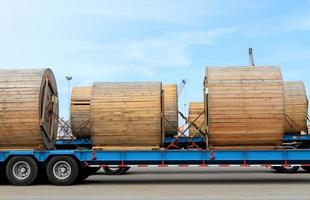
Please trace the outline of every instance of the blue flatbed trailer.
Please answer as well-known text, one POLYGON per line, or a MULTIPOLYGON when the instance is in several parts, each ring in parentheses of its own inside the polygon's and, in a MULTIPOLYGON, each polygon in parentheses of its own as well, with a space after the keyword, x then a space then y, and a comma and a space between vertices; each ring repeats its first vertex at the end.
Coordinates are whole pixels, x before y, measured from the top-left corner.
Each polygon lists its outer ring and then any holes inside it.
MULTIPOLYGON (((302 168, 310 172, 310 149, 290 149, 268 150, 219 150, 213 151, 209 150, 189 149, 185 149, 171 150, 167 149, 159 150, 104 150, 82 149, 61 149, 62 146, 73 145, 73 146, 86 145, 91 145, 91 140, 84 139, 82 140, 63 140, 56 142, 59 149, 51 150, 0 150, 0 175, 6 175, 11 183, 15 185, 27 185, 32 184, 39 175, 39 171, 44 169, 50 182, 57 185, 67 185, 74 184, 78 179, 82 180, 100 168, 104 168, 129 169, 129 167, 147 167, 151 166, 164 167, 174 166, 185 167, 208 167, 217 166, 221 167, 234 166, 246 167, 255 166, 264 166, 276 168, 279 167, 285 168, 286 167, 302 168)), ((303 137, 294 135, 284 137, 284 142, 310 141, 310 137, 307 135, 303 137)), ((188 143, 189 138, 180 138, 179 143, 188 143)), ((205 142, 205 138, 196 138, 194 142, 205 142)), ((174 141, 174 138, 167 138, 165 142, 170 143, 174 141)))
POLYGON ((195 165, 199 166, 218 165, 238 165, 242 166, 253 165, 301 165, 308 166, 310 163, 310 150, 306 149, 297 150, 295 149, 289 149, 285 150, 219 150, 215 151, 203 150, 132 150, 125 151, 117 150, 55 150, 46 150, 42 151, 30 150, 4 150, 0 151, 0 162, 4 163, 12 157, 17 156, 29 156, 35 158, 36 162, 43 163, 48 162, 51 157, 58 156, 70 156, 88 165, 117 166, 144 165, 156 165, 160 166, 175 165, 195 165))

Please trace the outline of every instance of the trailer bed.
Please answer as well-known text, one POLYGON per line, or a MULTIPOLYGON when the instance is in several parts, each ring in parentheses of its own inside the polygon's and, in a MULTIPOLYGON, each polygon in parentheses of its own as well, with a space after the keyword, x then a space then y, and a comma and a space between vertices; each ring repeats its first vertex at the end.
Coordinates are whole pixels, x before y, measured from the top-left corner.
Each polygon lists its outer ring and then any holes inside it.
POLYGON ((170 150, 148 151, 105 151, 97 150, 99 151, 85 150, 48 150, 44 151, 28 150, 4 150, 0 151, 0 162, 4 162, 9 158, 13 156, 32 156, 39 162, 46 162, 51 157, 59 155, 67 156, 71 156, 88 165, 105 165, 103 166, 114 165, 126 166, 133 165, 156 165, 160 166, 177 165, 195 165, 207 167, 209 165, 238 165, 242 166, 255 165, 301 165, 310 166, 310 150, 306 149, 300 150, 292 150, 287 150, 226 150, 211 151, 205 150, 170 150))

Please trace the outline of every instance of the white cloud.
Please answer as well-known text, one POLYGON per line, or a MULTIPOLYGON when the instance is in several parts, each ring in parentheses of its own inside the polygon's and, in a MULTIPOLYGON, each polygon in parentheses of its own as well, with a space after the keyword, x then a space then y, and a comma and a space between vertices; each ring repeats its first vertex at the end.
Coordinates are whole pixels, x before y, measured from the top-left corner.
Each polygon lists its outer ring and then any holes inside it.
POLYGON ((0 2, 0 17, 6 17, 11 14, 10 20, 14 20, 27 17, 35 18, 39 17, 41 18, 62 17, 76 16, 85 17, 96 17, 103 21, 111 21, 115 22, 121 20, 151 21, 181 23, 193 23, 203 16, 218 15, 211 9, 205 12, 204 7, 207 6, 211 8, 219 4, 207 1, 184 1, 172 0, 168 1, 164 0, 147 1, 133 0, 91 0, 87 1, 71 0, 64 1, 58 0, 43 1, 37 0, 20 1, 14 0, 10 0, 12 1, 0 2))
POLYGON ((191 65, 191 61, 188 54, 189 48, 198 45, 213 45, 219 38, 234 32, 238 29, 233 27, 205 31, 192 31, 168 33, 160 36, 135 39, 126 39, 112 40, 109 42, 103 42, 96 40, 80 40, 64 41, 61 43, 52 43, 47 41, 38 45, 33 44, 30 42, 25 42, 22 46, 28 48, 5 50, 9 53, 7 59, 1 59, 0 67, 12 66, 4 63, 10 63, 14 57, 11 52, 20 58, 12 63, 17 67, 28 68, 24 66, 48 66, 55 67, 56 71, 61 75, 73 73, 76 77, 89 79, 112 79, 120 73, 125 73, 148 77, 152 77, 158 68, 183 68, 191 65))
POLYGON ((182 23, 190 21, 193 19, 196 19, 203 14, 201 7, 203 2, 185 2, 179 3, 179 1, 167 1, 163 0, 151 1, 134 1, 97 1, 95 6, 85 2, 87 4, 83 7, 79 7, 78 9, 73 9, 73 11, 83 15, 85 15, 105 17, 109 19, 113 18, 113 20, 119 19, 132 20, 154 21, 177 22, 182 23), (87 5, 88 9, 84 9, 87 5), (192 12, 193 9, 196 12, 192 12))
POLYGON ((190 66, 191 62, 187 54, 188 48, 195 45, 212 45, 218 38, 238 30, 235 28, 221 28, 216 30, 204 31, 195 31, 165 35, 163 36, 137 40, 125 40, 115 41, 111 43, 104 43, 100 44, 89 41, 79 42, 75 42, 67 45, 70 49, 67 51, 73 51, 79 54, 86 54, 96 55, 101 58, 103 63, 114 66, 119 66, 118 70, 125 70, 121 66, 125 68, 129 65, 128 70, 133 70, 130 66, 134 66, 146 69, 154 69, 164 67, 185 67, 190 66))

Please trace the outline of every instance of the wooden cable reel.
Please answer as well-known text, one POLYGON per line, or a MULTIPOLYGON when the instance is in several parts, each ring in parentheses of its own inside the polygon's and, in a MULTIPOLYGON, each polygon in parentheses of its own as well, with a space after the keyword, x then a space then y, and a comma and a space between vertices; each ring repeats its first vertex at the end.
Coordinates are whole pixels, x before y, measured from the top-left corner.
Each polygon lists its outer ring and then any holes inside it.
POLYGON ((284 93, 283 82, 281 72, 279 67, 213 67, 207 68, 204 86, 205 86, 204 93, 206 105, 205 104, 206 121, 208 129, 208 143, 210 149, 272 149, 281 145, 284 132, 284 93))
POLYGON ((90 132, 90 102, 92 90, 92 86, 85 86, 81 87, 74 87, 72 90, 71 100, 70 111, 71 111, 70 115, 72 131, 73 135, 78 138, 89 138, 91 137, 90 132))
POLYGON ((163 108, 162 97, 162 84, 159 82, 126 82, 112 83, 106 82, 104 83, 94 83, 92 88, 91 109, 90 125, 91 131, 91 137, 95 148, 106 149, 149 149, 149 150, 160 147, 162 142, 163 128, 162 121, 163 108))
MULTIPOLYGON (((89 122, 90 116, 90 107, 91 91, 91 87, 83 86, 81 87, 74 87, 72 91, 71 100, 71 120, 72 132, 75 137, 80 138, 90 138, 90 126, 89 122)), ((163 118, 165 136, 169 137, 177 135, 178 119, 178 111, 177 88, 177 84, 163 84, 163 93, 164 115, 164 120, 163 118)))
POLYGON ((204 108, 204 102, 190 102, 189 107, 189 113, 188 118, 189 124, 193 123, 195 120, 195 123, 190 126, 189 131, 189 136, 199 136, 199 135, 200 132, 204 134, 200 136, 204 136, 206 132, 205 124, 204 117, 205 119, 204 108), (196 119, 197 118, 199 119, 196 119))
POLYGON ((178 127, 178 98, 177 85, 175 84, 163 84, 163 93, 164 101, 163 99, 164 109, 164 120, 163 118, 165 136, 168 137, 172 137, 177 135, 178 133, 177 129, 178 127))
POLYGON ((306 93, 305 87, 302 81, 290 81, 288 82, 284 82, 285 102, 285 133, 288 134, 298 134, 302 132, 300 131, 304 131, 307 132, 307 121, 308 105, 308 101, 306 93))
POLYGON ((25 70, 0 70, 0 123, 0 148, 5 149, 31 149, 35 148, 46 149, 53 149, 57 137, 58 125, 57 119, 58 115, 58 109, 57 88, 55 78, 52 71, 49 69, 29 69, 25 70))

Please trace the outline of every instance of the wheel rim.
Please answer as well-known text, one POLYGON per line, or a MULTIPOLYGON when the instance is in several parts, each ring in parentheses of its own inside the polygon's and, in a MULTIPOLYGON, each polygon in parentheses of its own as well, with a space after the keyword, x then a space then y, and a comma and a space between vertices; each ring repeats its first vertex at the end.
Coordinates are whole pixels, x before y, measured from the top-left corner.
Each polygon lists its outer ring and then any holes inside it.
POLYGON ((60 180, 66 179, 70 176, 72 171, 71 167, 69 163, 65 161, 58 161, 58 162, 54 164, 53 168, 53 172, 54 176, 58 179, 62 179, 60 180))
POLYGON ((12 169, 13 169, 13 175, 16 179, 20 180, 24 180, 28 178, 30 176, 31 172, 31 168, 30 166, 27 162, 23 161, 19 161, 15 163, 12 169))

